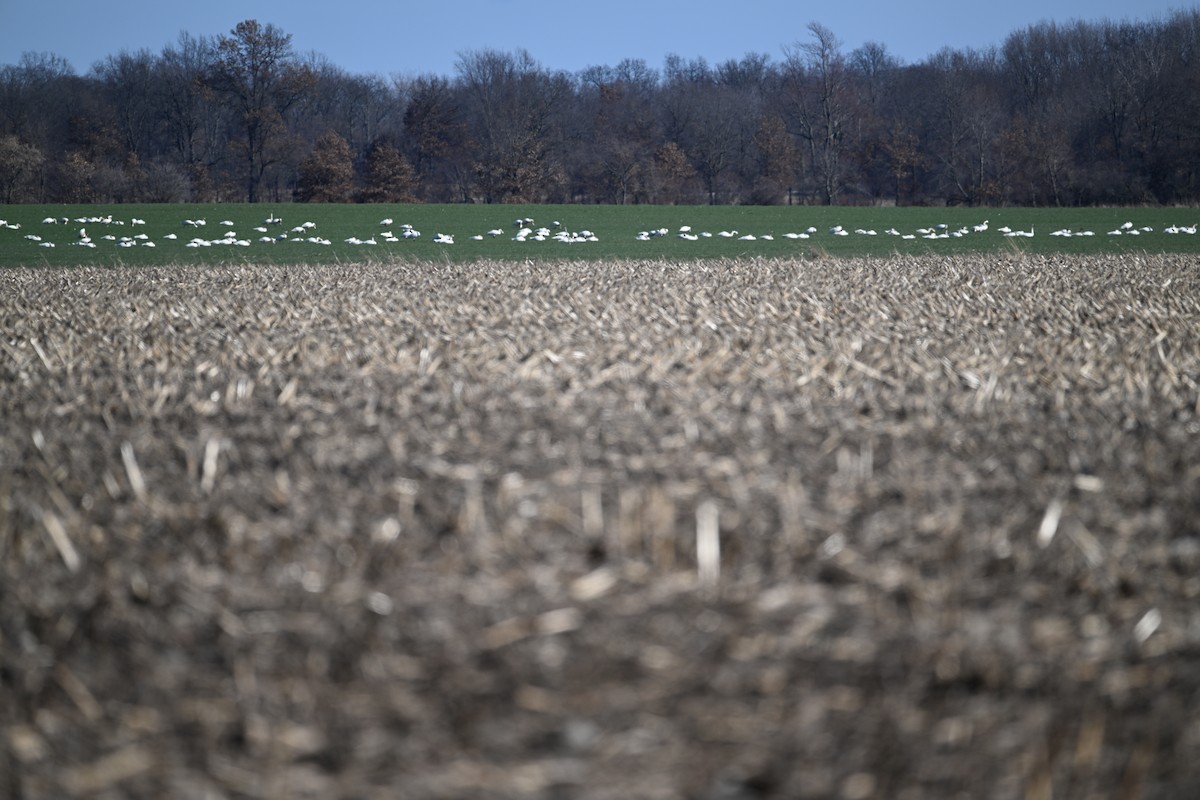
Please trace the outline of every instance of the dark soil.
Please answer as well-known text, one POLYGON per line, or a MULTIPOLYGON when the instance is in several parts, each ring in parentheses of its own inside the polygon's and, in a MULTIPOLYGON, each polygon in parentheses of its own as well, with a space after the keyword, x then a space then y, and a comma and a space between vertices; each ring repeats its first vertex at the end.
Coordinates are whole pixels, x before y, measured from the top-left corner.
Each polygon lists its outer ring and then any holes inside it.
POLYGON ((1200 265, 1190 258, 1014 258, 589 264, 374 264, 332 267, 21 270, 0 273, 0 798, 614 798, 1199 798, 1200 788, 1200 265))

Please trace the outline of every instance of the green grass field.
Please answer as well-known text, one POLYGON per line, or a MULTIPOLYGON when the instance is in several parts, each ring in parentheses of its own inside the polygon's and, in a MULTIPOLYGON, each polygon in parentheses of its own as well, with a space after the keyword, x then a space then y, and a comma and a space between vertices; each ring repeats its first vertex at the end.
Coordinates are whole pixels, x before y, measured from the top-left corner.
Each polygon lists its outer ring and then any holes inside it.
POLYGON ((1026 251, 1031 253, 1200 252, 1200 238, 1181 229, 1195 230, 1200 210, 1193 208, 1097 208, 1075 209, 981 208, 915 208, 710 206, 330 205, 269 204, 133 205, 0 205, 0 266, 151 265, 182 263, 329 263, 395 259, 465 261, 474 260, 664 258, 679 260, 734 257, 830 255, 835 256, 1026 251), (544 241, 513 241, 524 217, 552 232, 544 241), (561 242, 552 237, 557 232, 593 232, 596 241, 561 242), (403 239, 405 224, 420 232, 420 237, 403 239), (1003 229, 1034 232, 1033 236, 1005 236, 1003 229), (695 241, 679 237, 682 226, 690 226, 695 241), (639 233, 666 229, 666 233, 639 240, 639 233), (435 242, 437 233, 453 237, 453 244, 435 242), (837 224, 848 232, 843 237, 829 232, 837 224), (81 244, 80 228, 85 230, 91 246, 81 244), (204 226, 189 226, 184 220, 205 220, 204 226), (278 216, 282 223, 266 225, 268 216, 278 216), (1132 223, 1121 236, 1108 233, 1132 223), (973 230, 987 220, 987 231, 973 230), (1066 229, 1077 235, 1052 235, 1066 229), (389 230, 397 240, 384 239, 389 230))

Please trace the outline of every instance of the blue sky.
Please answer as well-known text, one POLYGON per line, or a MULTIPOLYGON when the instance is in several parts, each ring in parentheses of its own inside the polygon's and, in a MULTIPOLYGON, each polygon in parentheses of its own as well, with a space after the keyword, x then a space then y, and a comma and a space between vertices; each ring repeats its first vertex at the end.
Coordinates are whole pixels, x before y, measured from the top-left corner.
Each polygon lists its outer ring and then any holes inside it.
POLYGON ((244 18, 272 23, 291 35, 298 53, 316 52, 352 74, 413 75, 424 73, 453 76, 458 53, 486 48, 512 51, 523 47, 544 67, 573 72, 590 65, 614 65, 626 58, 643 58, 652 68, 661 68, 665 56, 673 52, 687 59, 702 57, 714 64, 755 52, 781 62, 786 47, 809 40, 807 24, 816 21, 833 31, 848 52, 868 41, 880 42, 905 62, 915 63, 947 46, 960 49, 1000 45, 1009 33, 1040 21, 1151 19, 1197 6, 1188 2, 1089 0, 1010 0, 983 4, 960 0, 911 0, 907 2, 806 2, 802 0, 748 0, 738 3, 695 0, 687 4, 660 0, 608 0, 602 3, 548 2, 544 0, 447 0, 415 3, 402 0, 337 0, 273 2, 246 0, 193 0, 184 4, 160 0, 118 0, 114 4, 87 0, 0 0, 0 64, 17 63, 24 51, 49 52, 65 57, 81 75, 103 57, 144 48, 156 53, 177 40, 181 30, 200 37, 225 34, 244 18))

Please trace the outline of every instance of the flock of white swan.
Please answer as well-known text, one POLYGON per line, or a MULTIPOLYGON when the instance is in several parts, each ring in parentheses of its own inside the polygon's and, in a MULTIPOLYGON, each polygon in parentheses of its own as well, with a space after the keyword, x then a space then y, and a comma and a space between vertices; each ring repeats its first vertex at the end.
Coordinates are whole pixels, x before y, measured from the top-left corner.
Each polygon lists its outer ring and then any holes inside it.
MULTIPOLYGON (((883 231, 884 235, 894 236, 906 241, 920 238, 930 240, 960 238, 973 234, 986 233, 990 228, 988 219, 977 224, 952 229, 945 223, 919 228, 912 232, 904 233, 893 227, 883 231)), ((1135 227, 1133 223, 1128 221, 1106 233, 1111 236, 1136 235, 1155 232, 1151 226, 1135 227)), ((734 238, 745 241, 774 240, 774 234, 740 234, 735 230, 723 230, 716 233, 717 237, 734 238)), ((828 234, 834 236, 878 236, 879 231, 860 228, 850 231, 839 224, 828 229, 828 234)), ((679 227, 676 235, 683 239, 692 241, 714 237, 713 233, 708 231, 694 232, 690 225, 679 227)), ((996 229, 1002 236, 1031 238, 1036 235, 1035 227, 1023 230, 1003 226, 996 229)), ((1062 228, 1053 231, 1048 235, 1057 237, 1096 236, 1094 231, 1062 228)), ((817 228, 810 226, 803 231, 782 233, 781 237, 789 239, 808 239, 818 234, 817 228)), ((672 233, 667 227, 638 232, 636 239, 645 241, 672 233)), ((1165 234, 1195 234, 1197 225, 1183 226, 1173 224, 1162 229, 1165 234)))
MULTIPOLYGON (((206 219, 183 219, 181 226, 194 232, 190 237, 171 232, 160 236, 162 242, 179 242, 189 248, 238 247, 285 242, 330 246, 334 242, 317 232, 317 224, 311 220, 289 227, 273 212, 248 235, 239 234, 233 221, 225 219, 212 226, 222 230, 217 236, 198 235, 209 226, 206 219)), ((109 215, 66 217, 44 217, 43 226, 78 227, 73 235, 67 234, 65 245, 94 248, 106 245, 123 248, 157 247, 158 243, 144 232, 128 233, 121 231, 146 226, 145 220, 133 217, 126 221, 109 215), (92 235, 102 228, 106 233, 92 235)), ((535 242, 586 243, 599 241, 597 235, 589 229, 570 230, 557 221, 538 227, 531 217, 522 217, 513 221, 511 229, 495 228, 469 237, 475 241, 507 237, 516 242, 535 242)), ((838 225, 829 228, 825 235, 838 237, 883 235, 905 240, 923 239, 932 240, 960 238, 990 232, 989 219, 976 224, 954 228, 944 223, 903 232, 893 227, 883 231, 861 228, 850 230, 838 225)), ((742 233, 736 230, 694 230, 689 224, 673 229, 663 227, 639 231, 633 238, 638 241, 649 241, 671 235, 690 242, 718 238, 746 241, 774 241, 775 233, 742 233)), ((393 218, 380 219, 376 230, 364 237, 350 236, 343 240, 347 245, 374 246, 419 239, 423 233, 407 223, 396 224, 393 218)), ((1155 233, 1155 228, 1127 222, 1103 234, 1110 236, 1136 236, 1155 233)), ((23 238, 42 248, 52 248, 63 242, 63 238, 29 232, 23 238)), ((811 227, 779 234, 781 239, 806 240, 821 235, 817 228, 811 227)), ((1195 235, 1198 226, 1171 224, 1158 231, 1168 235, 1195 235)), ((1023 230, 1003 226, 994 230, 1005 237, 1031 238, 1037 235, 1035 229, 1023 230)), ((1056 237, 1088 237, 1097 235, 1095 231, 1061 228, 1047 234, 1056 237)), ((437 245, 454 245, 455 235, 437 232, 429 239, 437 245)), ((21 224, 0 219, 0 230, 21 230, 21 224)))

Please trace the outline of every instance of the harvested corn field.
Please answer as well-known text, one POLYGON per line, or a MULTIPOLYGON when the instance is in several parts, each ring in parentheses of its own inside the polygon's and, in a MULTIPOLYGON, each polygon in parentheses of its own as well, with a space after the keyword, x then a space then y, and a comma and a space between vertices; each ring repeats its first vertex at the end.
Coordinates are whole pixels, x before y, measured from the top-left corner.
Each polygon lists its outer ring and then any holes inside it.
POLYGON ((510 263, 33 270, 0 272, 0 795, 9 797, 174 798, 1171 798, 1200 796, 1200 276, 1190 256, 1036 257, 990 257, 555 264, 510 263))

